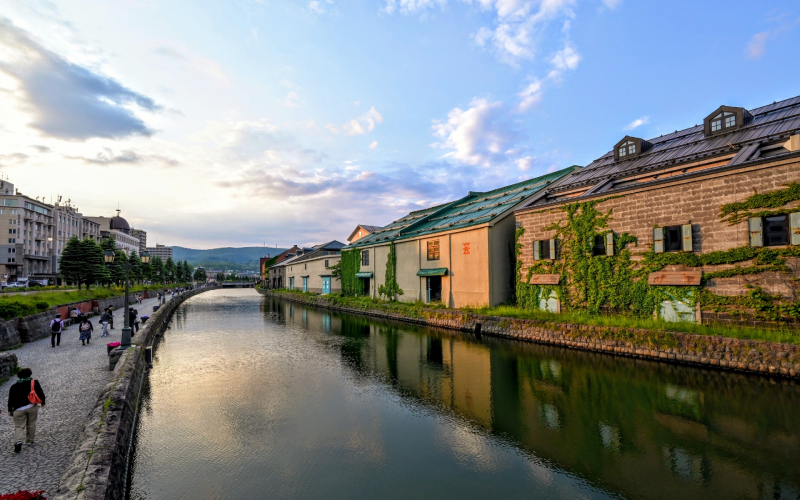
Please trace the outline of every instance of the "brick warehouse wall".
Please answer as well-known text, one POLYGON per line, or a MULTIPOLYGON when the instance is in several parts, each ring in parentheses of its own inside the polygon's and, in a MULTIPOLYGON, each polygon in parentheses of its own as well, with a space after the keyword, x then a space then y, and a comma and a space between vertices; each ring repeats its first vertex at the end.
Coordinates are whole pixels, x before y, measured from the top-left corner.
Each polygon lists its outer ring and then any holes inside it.
MULTIPOLYGON (((787 183, 800 181, 800 161, 790 159, 761 165, 735 171, 708 175, 693 179, 679 180, 656 186, 644 186, 638 190, 621 193, 622 197, 608 200, 597 205, 597 209, 603 213, 613 208, 613 217, 608 226, 616 233, 628 232, 638 238, 638 247, 629 247, 634 255, 647 251, 653 246, 653 226, 679 225, 691 223, 693 228, 693 252, 702 253, 745 246, 750 243, 747 221, 731 226, 719 219, 719 210, 722 205, 744 200, 756 191, 764 193, 780 189, 787 183)), ((748 284, 761 286, 768 293, 780 293, 785 299, 798 300, 798 283, 790 278, 800 278, 798 259, 787 259, 787 265, 794 270, 793 276, 773 272, 711 280, 708 288, 721 295, 738 295, 746 293, 748 284)), ((527 230, 521 239, 523 270, 533 263, 532 242, 552 238, 554 232, 542 230, 545 226, 564 219, 564 213, 556 207, 533 210, 521 210, 516 213, 517 222, 527 230)), ((704 266, 705 273, 734 267, 734 265, 704 266)), ((740 262, 739 266, 747 266, 750 262, 740 262)), ((795 201, 785 207, 796 206, 795 201)))

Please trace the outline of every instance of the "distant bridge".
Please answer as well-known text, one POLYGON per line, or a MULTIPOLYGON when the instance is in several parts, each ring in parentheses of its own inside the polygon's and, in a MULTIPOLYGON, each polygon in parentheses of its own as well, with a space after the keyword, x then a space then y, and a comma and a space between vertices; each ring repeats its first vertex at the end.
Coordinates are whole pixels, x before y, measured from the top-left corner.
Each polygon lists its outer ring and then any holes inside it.
POLYGON ((249 282, 231 282, 225 281, 217 284, 223 288, 254 288, 257 284, 257 282, 247 281, 249 282))

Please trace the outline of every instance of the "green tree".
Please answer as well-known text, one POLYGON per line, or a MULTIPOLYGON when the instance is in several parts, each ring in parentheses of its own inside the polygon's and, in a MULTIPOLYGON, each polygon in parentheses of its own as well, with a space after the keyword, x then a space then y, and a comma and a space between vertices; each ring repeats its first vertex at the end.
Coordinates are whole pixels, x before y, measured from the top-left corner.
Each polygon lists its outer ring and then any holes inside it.
POLYGON ((176 279, 176 267, 172 257, 167 257, 164 266, 164 279, 168 282, 174 282, 176 279))
POLYGON ((79 291, 81 288, 85 267, 83 251, 80 240, 74 235, 66 244, 59 260, 59 268, 62 279, 67 283, 77 283, 79 291))
POLYGON ((82 279, 89 289, 91 283, 97 283, 101 284, 110 282, 111 278, 110 273, 104 261, 103 252, 103 248, 94 241, 90 239, 86 239, 81 242, 81 252, 83 261, 85 266, 85 270, 82 279))
POLYGON ((130 276, 131 281, 135 283, 141 282, 143 278, 143 273, 142 264, 140 259, 136 251, 132 251, 128 257, 128 261, 131 265, 130 276))
POLYGON ((194 271, 193 278, 195 281, 204 282, 208 279, 207 278, 204 268, 199 267, 194 271))
POLYGON ((183 261, 184 276, 185 280, 183 281, 188 282, 192 280, 192 269, 187 260, 183 261))
POLYGON ((159 256, 155 256, 151 258, 150 266, 151 270, 151 278, 154 283, 164 284, 164 264, 162 260, 159 256))

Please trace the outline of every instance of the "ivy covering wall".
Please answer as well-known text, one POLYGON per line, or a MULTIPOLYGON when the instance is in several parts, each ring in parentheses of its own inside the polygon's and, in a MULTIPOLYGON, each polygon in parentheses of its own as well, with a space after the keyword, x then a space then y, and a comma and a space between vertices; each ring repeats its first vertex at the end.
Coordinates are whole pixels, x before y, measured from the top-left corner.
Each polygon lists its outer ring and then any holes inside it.
POLYGON ((385 274, 385 284, 380 286, 378 291, 381 296, 386 296, 391 301, 396 300, 396 295, 403 295, 403 291, 399 286, 396 279, 397 273, 397 260, 395 246, 392 241, 390 245, 385 274))
POLYGON ((339 278, 342 286, 342 294, 346 296, 352 296, 361 295, 363 291, 360 281, 356 276, 360 268, 361 252, 358 248, 351 250, 343 250, 341 253, 341 261, 337 264, 338 270, 335 269, 331 276, 339 278))
MULTIPOLYGON (((637 254, 637 259, 632 258, 631 247, 637 246, 637 238, 627 233, 613 234, 614 256, 592 256, 595 237, 609 234, 608 223, 612 219, 613 209, 603 214, 596 206, 613 198, 571 203, 560 208, 565 218, 544 228, 553 232, 560 245, 560 255, 553 261, 537 261, 525 270, 519 257, 522 247, 519 241, 526 229, 521 228, 516 231, 517 276, 516 295, 518 307, 538 309, 542 300, 556 293, 563 310, 584 310, 593 314, 604 312, 647 317, 659 310, 663 301, 679 300, 693 307, 699 300, 704 310, 752 315, 760 319, 775 321, 800 318, 800 302, 786 302, 778 295, 771 295, 754 286, 744 296, 722 296, 714 294, 704 286, 709 279, 755 274, 770 271, 788 274, 792 272, 786 262, 786 257, 800 257, 800 248, 792 246, 777 249, 742 247, 702 254, 687 252, 656 253, 651 249, 637 254), (648 275, 670 265, 683 265, 689 267, 747 262, 751 264, 704 274, 702 286, 652 286, 647 283, 648 275), (535 285, 529 283, 534 274, 560 274, 559 285, 535 285)), ((745 201, 723 205, 720 209, 720 219, 732 225, 750 218, 797 212, 798 208, 779 208, 800 199, 800 183, 793 183, 780 190, 766 194, 754 194, 745 201)))

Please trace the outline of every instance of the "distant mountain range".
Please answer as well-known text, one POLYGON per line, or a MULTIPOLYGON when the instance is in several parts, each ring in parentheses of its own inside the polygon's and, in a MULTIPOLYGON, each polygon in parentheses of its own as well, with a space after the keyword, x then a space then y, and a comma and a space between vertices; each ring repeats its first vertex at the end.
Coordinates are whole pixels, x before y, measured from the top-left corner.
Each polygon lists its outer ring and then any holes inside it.
POLYGON ((200 266, 209 269, 243 271, 251 270, 258 271, 259 259, 268 255, 273 257, 283 252, 285 248, 265 247, 244 247, 236 248, 230 247, 202 250, 173 246, 173 260, 186 260, 191 266, 200 266))

